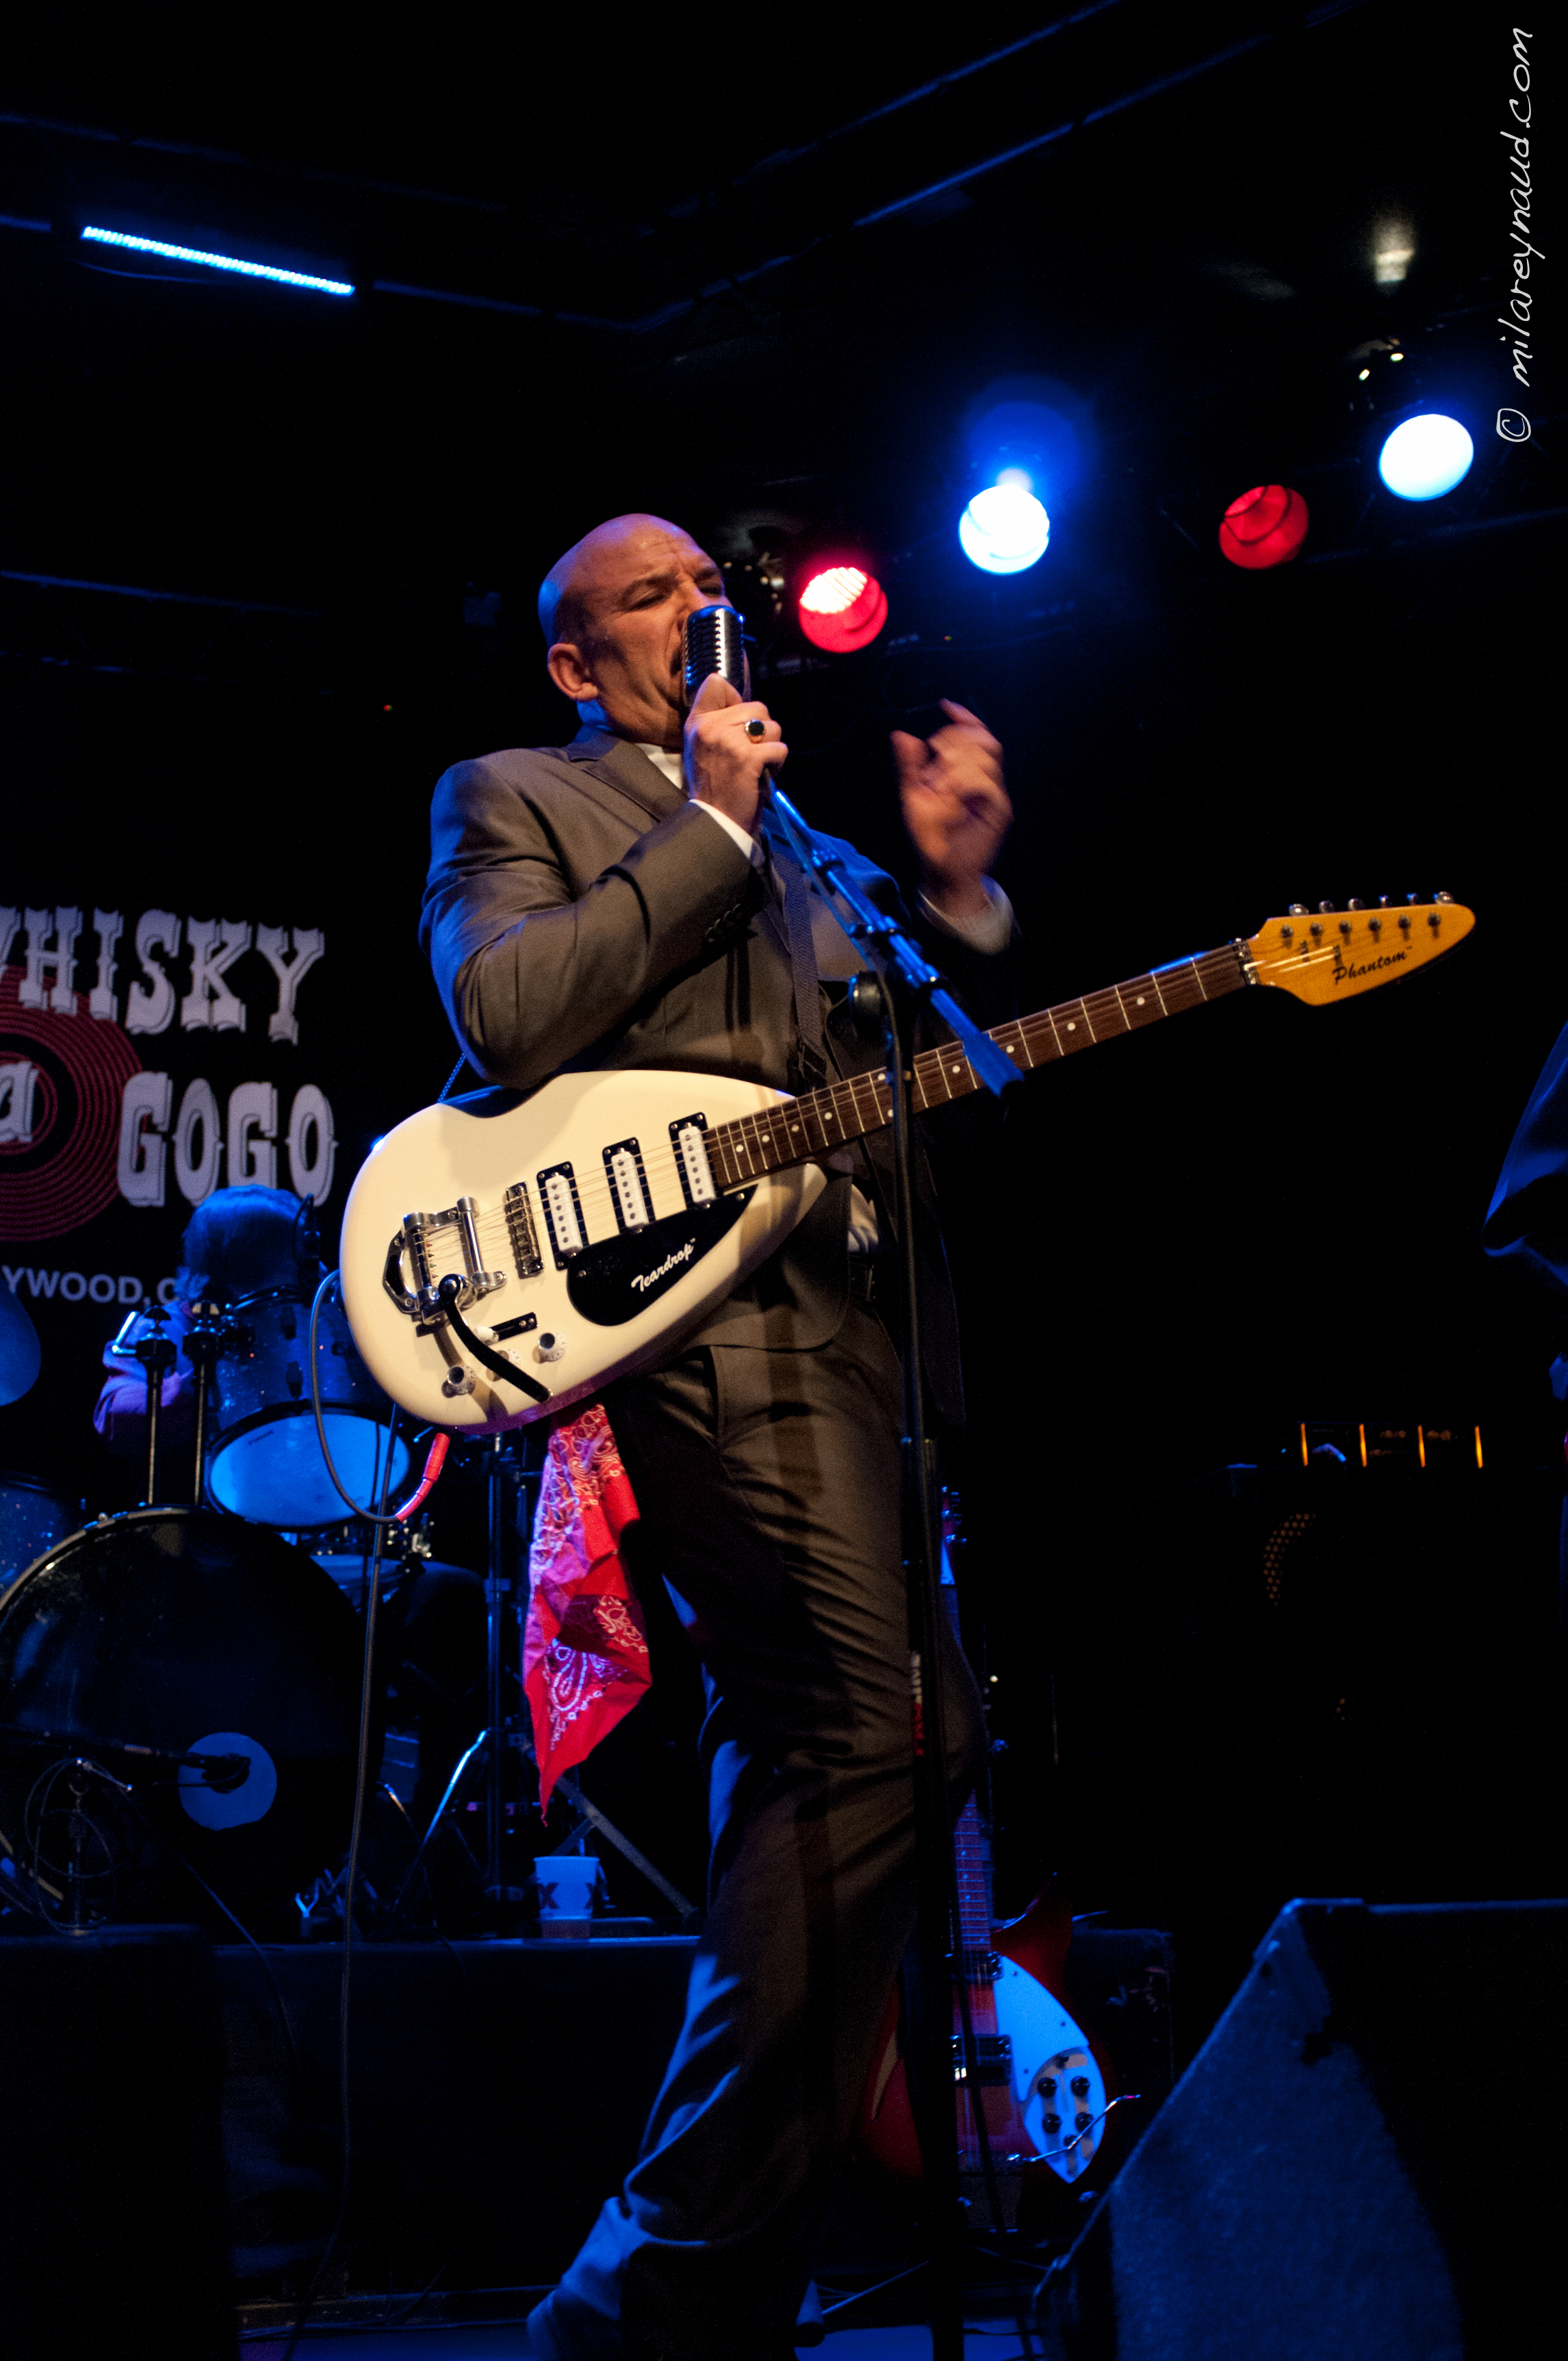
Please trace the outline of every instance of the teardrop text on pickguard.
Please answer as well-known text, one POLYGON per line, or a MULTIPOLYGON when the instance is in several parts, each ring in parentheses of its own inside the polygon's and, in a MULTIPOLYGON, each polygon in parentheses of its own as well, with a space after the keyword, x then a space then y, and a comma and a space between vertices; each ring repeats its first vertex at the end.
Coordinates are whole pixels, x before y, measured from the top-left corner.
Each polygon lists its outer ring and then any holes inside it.
POLYGON ((743 1213, 754 1191, 748 1189, 722 1196, 580 1250, 566 1266, 567 1292, 575 1311, 592 1323, 606 1327, 620 1325, 665 1293, 723 1237, 743 1213))

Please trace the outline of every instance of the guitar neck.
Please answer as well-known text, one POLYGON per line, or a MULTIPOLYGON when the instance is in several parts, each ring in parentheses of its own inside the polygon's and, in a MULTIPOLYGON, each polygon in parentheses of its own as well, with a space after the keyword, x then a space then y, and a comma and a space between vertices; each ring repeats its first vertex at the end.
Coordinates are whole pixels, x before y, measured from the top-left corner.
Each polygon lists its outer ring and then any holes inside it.
MULTIPOLYGON (((1242 944, 1235 941, 992 1029, 989 1035, 1025 1072, 1231 994, 1250 982, 1242 944)), ((707 1131, 705 1143, 715 1180, 721 1191, 736 1188, 776 1170, 822 1155, 892 1124, 892 1095, 884 1072, 868 1071, 707 1131)), ((910 1074, 911 1103, 916 1114, 966 1096, 981 1085, 956 1041, 916 1055, 910 1074)))

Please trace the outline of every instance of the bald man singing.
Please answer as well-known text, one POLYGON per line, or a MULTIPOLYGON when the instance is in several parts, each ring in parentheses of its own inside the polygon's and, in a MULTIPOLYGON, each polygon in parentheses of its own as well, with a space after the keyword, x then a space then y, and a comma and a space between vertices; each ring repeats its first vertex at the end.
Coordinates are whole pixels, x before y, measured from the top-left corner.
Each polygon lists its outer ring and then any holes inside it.
MULTIPOLYGON (((812 2268, 813 2247, 915 1910, 907 1610, 900 1538, 897 1299, 878 1282, 894 1232, 885 1134, 851 1150, 788 1241, 653 1370, 609 1386, 604 1402, 642 1514, 642 1571, 655 1564, 702 1658, 708 1700, 702 1743, 710 1782, 710 1903, 677 2042, 633 2168, 529 2329, 530 2351, 561 2361, 784 2361, 812 2268)), ((644 1067, 736 1075, 790 1091, 882 1063, 850 1022, 846 986, 862 961, 771 828, 762 784, 788 753, 777 721, 716 677, 683 709, 683 631, 689 612, 726 597, 718 568, 682 529, 635 513, 598 526, 553 566, 539 596, 551 680, 577 708, 578 733, 563 748, 505 751, 455 766, 437 785, 422 936, 460 1043, 488 1082, 528 1090, 563 1071, 644 1067)), ((1012 911, 988 873, 1011 818, 997 744, 973 715, 951 704, 930 741, 893 734, 899 794, 922 875, 915 924, 971 1013, 989 1023, 1005 1013, 1012 911)), ((957 1339, 928 1167, 921 1157, 916 1243, 925 1283, 927 1383, 938 1426, 961 1422, 957 1339)), ((954 1807, 972 1786, 981 1741, 978 1694, 956 1647, 945 1670, 954 1807)), ((885 906, 899 906, 894 881, 844 847, 860 882, 885 906)))

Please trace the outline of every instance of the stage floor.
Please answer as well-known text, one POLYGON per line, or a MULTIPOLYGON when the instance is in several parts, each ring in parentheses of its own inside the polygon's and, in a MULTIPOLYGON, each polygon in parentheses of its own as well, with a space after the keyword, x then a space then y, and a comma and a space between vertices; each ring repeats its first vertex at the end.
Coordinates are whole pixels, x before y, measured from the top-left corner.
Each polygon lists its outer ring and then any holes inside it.
MULTIPOLYGON (((521 2361, 526 2353, 521 2330, 513 2326, 451 2326, 395 2331, 369 2329, 328 2329, 302 2337, 300 2349, 334 2344, 346 2347, 356 2361, 521 2361)), ((844 2330, 830 2334, 815 2351, 826 2361, 929 2361, 930 2337, 927 2328, 906 2326, 844 2330)), ((1015 2329, 999 2323, 965 2333, 965 2361, 1019 2361, 1021 2351, 1015 2329)), ((288 2338, 269 2334, 247 2337, 241 2347, 243 2361, 281 2361, 288 2338)))

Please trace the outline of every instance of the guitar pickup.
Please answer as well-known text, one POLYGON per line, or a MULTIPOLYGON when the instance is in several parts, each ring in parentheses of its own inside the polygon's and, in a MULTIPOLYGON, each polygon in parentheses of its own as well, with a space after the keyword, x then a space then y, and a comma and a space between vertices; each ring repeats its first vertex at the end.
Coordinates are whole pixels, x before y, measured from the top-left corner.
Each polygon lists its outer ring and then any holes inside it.
POLYGON ((540 1171, 536 1177, 545 1221, 557 1268, 565 1268, 573 1257, 583 1252, 587 1240, 581 1206, 572 1164, 565 1163, 540 1171))
POLYGON ((677 1167, 688 1207, 715 1203, 718 1194, 703 1137, 707 1125, 705 1114, 696 1113, 670 1123, 669 1135, 676 1154, 677 1167))
MULTIPOLYGON (((1010 2036, 981 2034, 974 2037, 978 2083, 983 2087, 998 2087, 1010 2082, 1012 2069, 1012 2044, 1010 2036)), ((956 2033, 952 2037, 955 2083, 966 2083, 969 2079, 966 2044, 962 2036, 956 2033)))
POLYGON ((604 1148, 603 1160, 621 1231, 633 1231, 649 1225, 652 1219, 652 1207, 639 1142, 631 1137, 604 1148))

